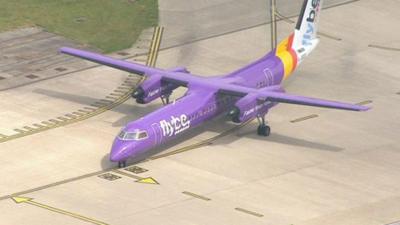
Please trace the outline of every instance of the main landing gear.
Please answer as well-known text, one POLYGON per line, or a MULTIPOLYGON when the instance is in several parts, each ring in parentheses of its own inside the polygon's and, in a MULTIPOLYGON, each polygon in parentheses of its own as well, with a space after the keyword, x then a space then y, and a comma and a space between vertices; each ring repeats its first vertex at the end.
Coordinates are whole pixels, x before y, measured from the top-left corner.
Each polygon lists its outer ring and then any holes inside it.
POLYGON ((258 119, 259 125, 257 130, 257 134, 260 136, 269 136, 271 131, 271 128, 267 125, 266 124, 265 119, 265 115, 261 115, 263 116, 257 116, 257 121, 258 119))
POLYGON ((126 166, 126 161, 119 161, 118 163, 118 167, 121 168, 127 167, 126 166))

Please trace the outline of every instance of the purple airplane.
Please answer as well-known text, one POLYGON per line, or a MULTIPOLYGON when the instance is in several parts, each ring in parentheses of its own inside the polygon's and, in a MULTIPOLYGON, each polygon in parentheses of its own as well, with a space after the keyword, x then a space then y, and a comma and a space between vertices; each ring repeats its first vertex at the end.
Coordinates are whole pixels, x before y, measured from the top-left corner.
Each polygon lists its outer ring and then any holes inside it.
POLYGON ((118 163, 119 167, 125 167, 127 158, 135 158, 155 147, 163 144, 204 122, 224 113, 235 123, 242 123, 257 118, 259 122, 257 133, 262 136, 269 136, 270 128, 265 121, 265 116, 271 108, 280 103, 285 103, 357 111, 366 111, 369 107, 286 94, 281 84, 310 53, 314 50, 318 43, 317 32, 318 16, 321 10, 322 0, 305 0, 295 29, 293 34, 280 43, 278 47, 260 59, 238 70, 226 75, 208 78, 192 74, 184 68, 178 68, 170 70, 165 70, 116 59, 90 52, 68 48, 62 48, 60 52, 143 76, 147 77, 131 95, 140 104, 146 104, 161 97, 165 106, 135 121, 128 123, 122 130, 115 139, 110 154, 110 160, 118 163), (188 91, 180 98, 173 103, 169 104, 169 97, 174 89, 181 86, 187 87, 188 91))

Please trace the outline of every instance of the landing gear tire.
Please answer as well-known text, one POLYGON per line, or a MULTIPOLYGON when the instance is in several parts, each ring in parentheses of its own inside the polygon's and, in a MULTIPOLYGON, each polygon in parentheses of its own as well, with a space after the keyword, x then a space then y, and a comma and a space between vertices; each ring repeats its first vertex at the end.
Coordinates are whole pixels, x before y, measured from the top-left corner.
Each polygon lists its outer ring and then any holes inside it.
POLYGON ((270 135, 271 130, 269 126, 265 125, 259 125, 258 127, 257 134, 260 136, 264 136, 266 137, 270 135))
POLYGON ((121 161, 119 162, 118 163, 118 167, 121 168, 122 168, 126 167, 126 161, 121 161))
POLYGON ((266 137, 270 135, 271 129, 268 125, 266 125, 265 119, 265 115, 261 115, 263 116, 258 116, 257 118, 260 125, 258 126, 257 133, 260 136, 264 136, 266 137))

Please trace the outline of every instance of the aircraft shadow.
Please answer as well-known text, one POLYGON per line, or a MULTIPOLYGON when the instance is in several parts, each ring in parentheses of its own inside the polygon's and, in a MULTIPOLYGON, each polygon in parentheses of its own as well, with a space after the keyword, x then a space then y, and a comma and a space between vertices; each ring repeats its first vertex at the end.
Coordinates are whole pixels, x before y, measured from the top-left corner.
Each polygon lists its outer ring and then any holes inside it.
MULTIPOLYGON (((155 110, 161 106, 161 104, 153 105, 155 104, 149 105, 132 105, 123 103, 117 107, 109 110, 127 115, 112 123, 113 127, 118 127, 123 126, 130 121, 134 120, 150 112, 155 110)), ((60 92, 52 90, 42 89, 37 89, 32 92, 55 98, 65 100, 72 102, 81 104, 90 107, 90 105, 100 100, 99 98, 95 98, 84 96, 67 93, 60 92)), ((129 99, 132 100, 134 99, 129 99)))
MULTIPOLYGON (((232 136, 231 140, 233 141, 237 139, 238 138, 245 137, 260 140, 264 140, 268 142, 278 143, 280 144, 306 148, 317 150, 336 152, 339 152, 344 150, 344 148, 337 146, 322 143, 305 140, 290 136, 282 135, 284 134, 274 133, 272 129, 270 136, 269 137, 265 137, 259 136, 256 134, 256 128, 258 127, 254 127, 254 129, 249 131, 242 132, 232 136)), ((230 142, 230 140, 226 138, 224 141, 230 142)))

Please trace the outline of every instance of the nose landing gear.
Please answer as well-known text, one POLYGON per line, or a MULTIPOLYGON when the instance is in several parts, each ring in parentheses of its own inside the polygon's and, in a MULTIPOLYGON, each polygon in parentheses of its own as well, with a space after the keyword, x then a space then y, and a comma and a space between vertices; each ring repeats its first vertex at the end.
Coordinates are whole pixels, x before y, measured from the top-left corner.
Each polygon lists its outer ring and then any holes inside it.
POLYGON ((119 161, 118 163, 118 167, 121 168, 127 167, 126 166, 126 161, 119 161))
POLYGON ((168 94, 161 96, 161 98, 163 105, 168 105, 170 102, 170 95, 172 94, 168 94))
POLYGON ((266 137, 270 135, 271 130, 270 126, 266 125, 265 119, 265 115, 261 115, 263 116, 257 116, 257 121, 258 119, 259 125, 257 130, 257 134, 260 136, 266 136, 266 137))

